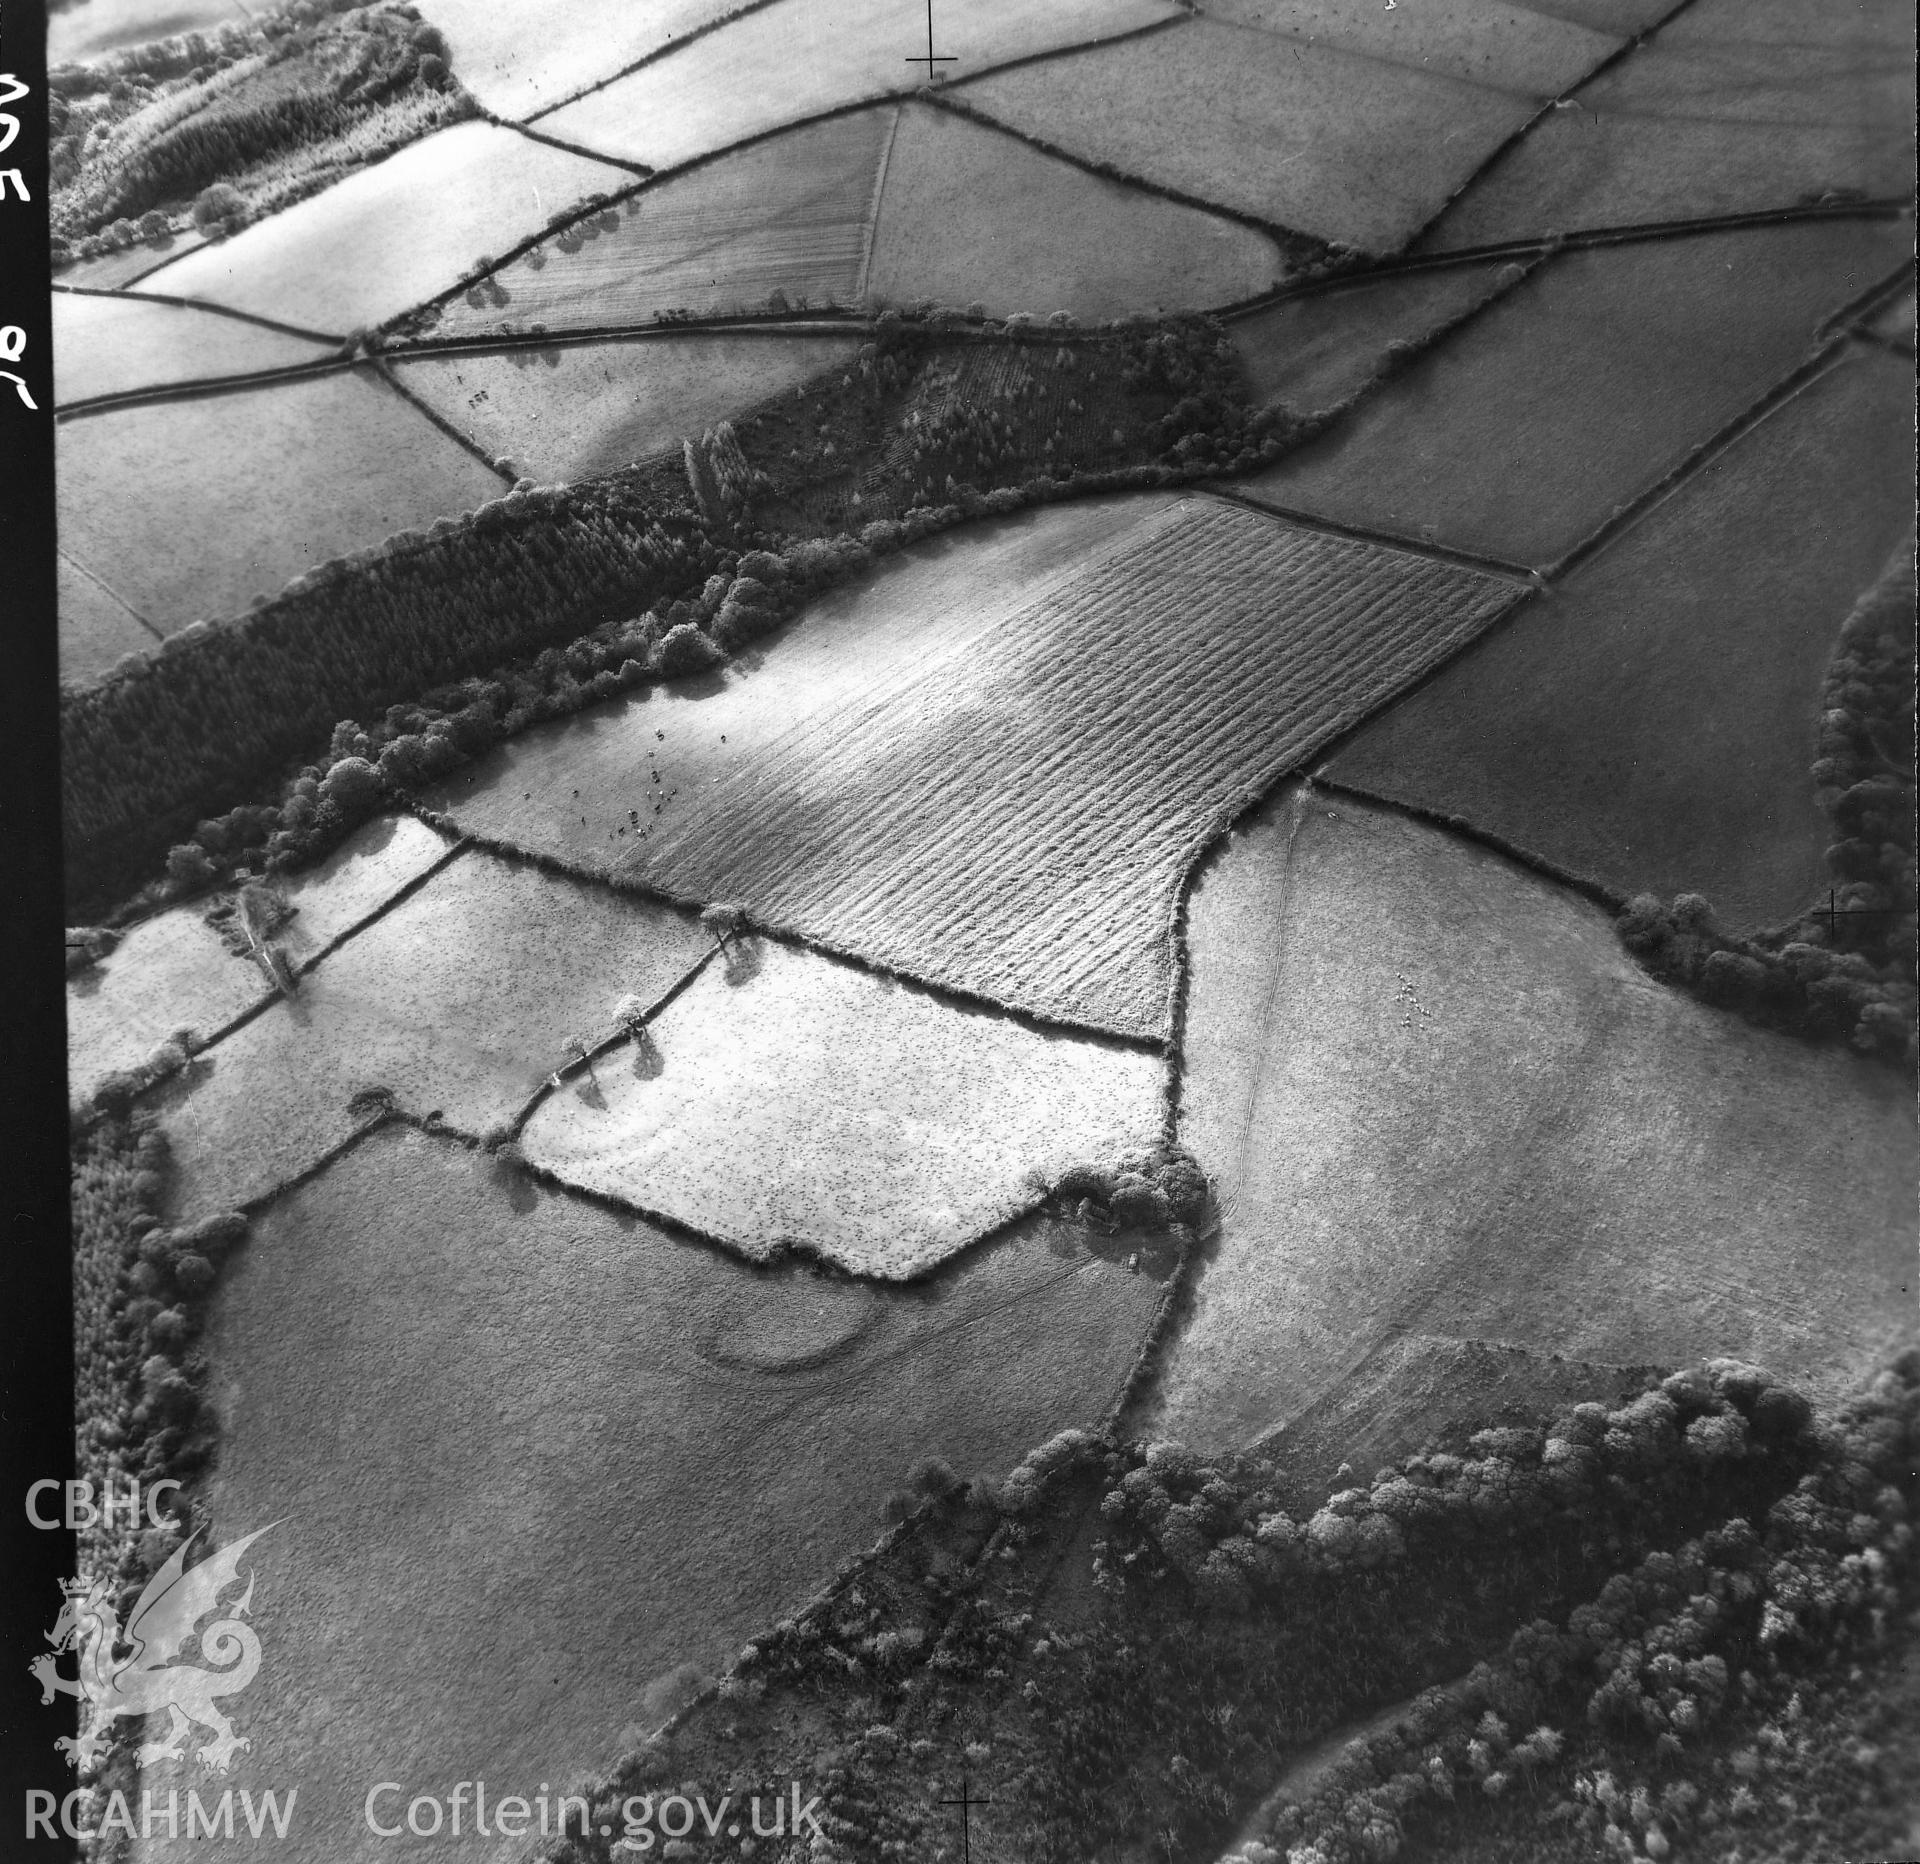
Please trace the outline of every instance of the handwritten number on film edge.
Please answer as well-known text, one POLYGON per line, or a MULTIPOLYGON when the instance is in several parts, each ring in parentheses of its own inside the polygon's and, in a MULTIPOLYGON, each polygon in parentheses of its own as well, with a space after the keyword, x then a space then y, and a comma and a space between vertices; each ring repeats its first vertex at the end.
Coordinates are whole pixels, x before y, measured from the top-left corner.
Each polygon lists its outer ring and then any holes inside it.
MULTIPOLYGON (((26 334, 19 326, 7 325, 0 328, 0 360, 10 363, 19 359, 25 347, 26 334)), ((29 88, 10 73, 0 73, 0 104, 9 104, 28 94, 29 88)), ((19 200, 31 199, 20 169, 0 169, 0 200, 7 199, 7 185, 10 180, 19 200)), ((15 116, 0 111, 0 153, 7 151, 18 136, 20 125, 15 116)), ((24 379, 9 369, 0 369, 0 377, 12 383, 22 403, 30 410, 37 411, 37 406, 24 379)))

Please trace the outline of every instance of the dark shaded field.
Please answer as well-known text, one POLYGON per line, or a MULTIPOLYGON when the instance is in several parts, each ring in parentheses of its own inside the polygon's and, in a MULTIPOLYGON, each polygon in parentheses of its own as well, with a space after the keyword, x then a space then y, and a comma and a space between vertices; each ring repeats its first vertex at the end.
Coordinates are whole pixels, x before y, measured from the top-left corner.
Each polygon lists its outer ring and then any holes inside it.
POLYGON ((1283 507, 1535 566, 1553 562, 1767 391, 1809 353, 1820 321, 1896 269, 1912 250, 1906 225, 1841 221, 1574 252, 1553 261, 1362 406, 1354 416, 1249 482, 1249 494, 1283 507))
POLYGON ((1822 894, 1828 823, 1816 805, 1811 774, 1822 677, 1842 623, 1912 520, 1912 426, 1897 360, 1863 352, 1801 392, 1576 574, 1551 599, 1534 603, 1345 745, 1323 769, 1335 781, 1454 817, 1619 892, 1705 893, 1729 926, 1755 928, 1789 919, 1822 894))

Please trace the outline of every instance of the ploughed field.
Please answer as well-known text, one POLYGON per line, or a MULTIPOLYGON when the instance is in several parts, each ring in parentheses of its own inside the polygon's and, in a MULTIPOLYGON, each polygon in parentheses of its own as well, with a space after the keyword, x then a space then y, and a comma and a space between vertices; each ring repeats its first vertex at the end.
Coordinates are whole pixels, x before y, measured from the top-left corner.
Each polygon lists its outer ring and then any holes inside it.
MULTIPOLYGON (((532 842, 561 857, 573 850, 621 883, 694 900, 739 899, 763 922, 884 968, 1064 1024, 1153 1039, 1166 1033, 1173 978, 1172 918, 1188 863, 1239 808, 1487 625, 1522 594, 1511 581, 1294 527, 1214 500, 1141 500, 1136 520, 1038 594, 947 582, 935 551, 883 567, 843 610, 863 677, 798 716, 779 675, 786 638, 739 688, 740 702, 705 718, 697 697, 674 722, 709 745, 692 770, 661 765, 657 701, 636 702, 588 731, 619 733, 597 764, 596 809, 532 842), (608 802, 639 812, 643 834, 612 855, 603 821, 608 802), (862 653, 868 636, 893 637, 892 652, 862 653), (609 790, 607 758, 625 763, 609 790)), ((536 749, 446 792, 453 820, 484 835, 513 835, 516 820, 562 816, 551 795, 577 773, 566 754, 542 758, 548 800, 534 799, 536 749)), ((1052 511, 1008 523, 1040 534, 1077 521, 1052 511)))

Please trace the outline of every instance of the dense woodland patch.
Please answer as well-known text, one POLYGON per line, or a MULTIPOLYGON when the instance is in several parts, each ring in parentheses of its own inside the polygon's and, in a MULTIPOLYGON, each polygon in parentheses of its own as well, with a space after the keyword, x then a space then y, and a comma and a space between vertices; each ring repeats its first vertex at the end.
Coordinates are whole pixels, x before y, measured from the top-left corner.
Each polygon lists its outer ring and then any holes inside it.
POLYGON ((448 72, 446 42, 410 5, 343 6, 334 0, 298 0, 250 26, 228 25, 211 35, 195 32, 132 49, 102 63, 58 69, 50 79, 53 258, 56 263, 147 244, 158 261, 189 227, 218 239, 436 128, 477 113, 448 72))
POLYGON ((1181 320, 1093 336, 1014 329, 990 343, 998 366, 982 368, 979 339, 920 320, 883 318, 853 371, 827 374, 660 459, 570 486, 519 486, 477 510, 317 567, 240 621, 197 623, 62 700, 70 895, 84 917, 138 886, 174 845, 173 880, 190 884, 249 864, 290 863, 328 846, 396 787, 442 773, 510 732, 650 679, 698 673, 791 614, 805 592, 935 528, 1077 492, 1159 484, 1254 464, 1291 444, 1297 429, 1285 410, 1250 410, 1228 340, 1207 320, 1181 320), (276 803, 233 805, 305 756, 276 803), (347 757, 382 764, 374 784, 333 766, 347 757))

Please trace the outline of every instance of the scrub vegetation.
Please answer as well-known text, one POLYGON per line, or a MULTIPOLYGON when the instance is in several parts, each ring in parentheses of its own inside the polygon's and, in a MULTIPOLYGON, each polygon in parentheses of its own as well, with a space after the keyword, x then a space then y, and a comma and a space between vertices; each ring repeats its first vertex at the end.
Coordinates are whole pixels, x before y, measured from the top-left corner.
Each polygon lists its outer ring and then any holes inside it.
MULTIPOLYGON (((1908 1354, 1861 1397, 1818 1418, 1802 1395, 1741 1362, 1717 1360, 1670 1375, 1621 1405, 1581 1404, 1530 1426, 1499 1426, 1424 1452, 1323 1498, 1296 1493, 1276 1464, 1069 1430, 1034 1452, 997 1487, 923 1480, 905 1526, 808 1609, 756 1638, 703 1701, 630 1755, 596 1793, 595 1818, 620 1832, 623 1804, 687 1778, 727 1778, 741 1796, 793 1775, 810 1778, 835 1856, 927 1855, 954 1835, 949 1801, 965 1769, 977 1843, 1033 1860, 1073 1860, 1152 1831, 1171 1857, 1207 1857, 1234 1843, 1236 1864, 1355 1864, 1393 1856, 1468 1794, 1528 1814, 1534 1857, 1620 1829, 1638 1856, 1663 1857, 1681 1833, 1738 1828, 1758 1809, 1751 1782, 1804 1757, 1795 1737, 1853 1664, 1883 1663, 1887 1627, 1913 1604, 1913 1449, 1920 1420, 1920 1365, 1908 1354), (1408 1705, 1348 1751, 1305 1806, 1266 1795, 1301 1746, 1396 1700, 1408 1705), (1751 1729, 1755 1750, 1724 1748, 1751 1729)), ((587 1838, 549 1856, 600 1860, 609 1841, 587 1838)))

